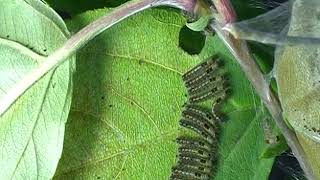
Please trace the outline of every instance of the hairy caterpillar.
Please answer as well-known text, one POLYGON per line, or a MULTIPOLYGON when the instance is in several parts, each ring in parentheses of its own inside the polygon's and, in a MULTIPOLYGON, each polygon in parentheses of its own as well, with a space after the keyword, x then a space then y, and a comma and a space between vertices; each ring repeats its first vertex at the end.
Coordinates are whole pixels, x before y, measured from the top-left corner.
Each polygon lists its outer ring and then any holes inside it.
POLYGON ((224 76, 218 70, 220 60, 217 56, 212 58, 210 58, 192 69, 183 75, 182 78, 184 80, 187 90, 189 98, 189 103, 191 104, 198 103, 204 101, 213 97, 216 99, 222 98, 223 99, 227 90, 226 86, 227 87, 224 76))
POLYGON ((191 130, 197 133, 197 137, 186 136, 178 137, 177 142, 179 146, 178 151, 178 157, 177 164, 172 169, 172 173, 169 179, 210 179, 213 173, 214 162, 216 157, 217 144, 218 138, 217 140, 220 119, 215 112, 216 106, 225 98, 227 89, 224 78, 220 72, 218 72, 218 58, 214 57, 207 60, 192 69, 183 75, 182 78, 184 80, 186 88, 188 92, 188 102, 182 112, 182 116, 179 122, 181 126, 191 130), (211 98, 213 102, 212 112, 208 112, 196 103, 204 101, 211 98))

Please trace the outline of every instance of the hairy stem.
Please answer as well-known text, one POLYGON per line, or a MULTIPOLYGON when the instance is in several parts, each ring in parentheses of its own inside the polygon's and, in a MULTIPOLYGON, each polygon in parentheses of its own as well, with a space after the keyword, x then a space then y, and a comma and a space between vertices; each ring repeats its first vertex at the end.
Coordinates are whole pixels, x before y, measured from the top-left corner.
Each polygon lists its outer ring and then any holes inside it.
POLYGON ((212 0, 216 7, 219 13, 220 17, 218 17, 218 23, 211 24, 212 27, 227 46, 232 53, 256 91, 256 92, 260 97, 269 111, 285 138, 288 144, 299 162, 301 167, 304 171, 308 179, 315 179, 309 164, 306 160, 305 153, 294 132, 289 129, 285 123, 282 114, 282 110, 279 102, 273 93, 270 91, 268 83, 259 68, 254 59, 251 55, 246 42, 242 40, 236 39, 230 34, 226 31, 222 31, 222 27, 226 25, 225 24, 233 22, 236 20, 236 15, 229 0, 212 0))
POLYGON ((124 19, 143 10, 156 6, 164 5, 176 7, 186 10, 190 10, 194 6, 193 1, 187 1, 187 3, 177 0, 135 0, 124 4, 116 8, 110 13, 109 13, 88 25, 75 34, 66 41, 63 46, 58 49, 46 58, 43 61, 39 66, 28 74, 19 82, 1 99, 0 108, 0 117, 4 114, 17 99, 34 84, 50 71, 56 68, 61 64, 66 61, 68 57, 69 57, 95 37, 105 30, 124 19))

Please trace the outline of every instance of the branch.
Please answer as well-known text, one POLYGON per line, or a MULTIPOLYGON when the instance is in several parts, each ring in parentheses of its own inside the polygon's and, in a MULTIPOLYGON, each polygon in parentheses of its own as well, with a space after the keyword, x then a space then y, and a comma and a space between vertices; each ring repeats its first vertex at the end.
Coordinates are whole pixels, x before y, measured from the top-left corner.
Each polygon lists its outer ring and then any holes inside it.
POLYGON ((86 26, 67 40, 64 45, 55 51, 45 59, 42 58, 42 63, 35 69, 28 74, 20 81, 1 99, 0 110, 0 117, 5 113, 18 98, 34 84, 38 81, 50 71, 56 68, 64 62, 78 50, 86 44, 92 39, 101 33, 105 30, 128 17, 146 9, 157 6, 163 5, 175 7, 185 10, 189 11, 193 9, 195 5, 195 0, 183 1, 185 0, 135 0, 126 3, 116 8, 111 12, 86 26))
POLYGON ((218 35, 224 42, 232 53, 256 91, 256 92, 260 97, 269 111, 285 138, 288 144, 299 162, 301 167, 304 171, 308 179, 315 179, 309 164, 306 159, 305 153, 294 132, 289 129, 285 123, 282 114, 282 110, 278 100, 277 99, 274 94, 270 91, 268 82, 267 82, 259 68, 254 59, 251 55, 246 42, 242 40, 236 39, 230 34, 222 30, 225 24, 230 23, 236 21, 236 14, 229 0, 212 0, 216 7, 219 13, 220 17, 217 17, 218 23, 211 24, 211 27, 215 30, 218 35))

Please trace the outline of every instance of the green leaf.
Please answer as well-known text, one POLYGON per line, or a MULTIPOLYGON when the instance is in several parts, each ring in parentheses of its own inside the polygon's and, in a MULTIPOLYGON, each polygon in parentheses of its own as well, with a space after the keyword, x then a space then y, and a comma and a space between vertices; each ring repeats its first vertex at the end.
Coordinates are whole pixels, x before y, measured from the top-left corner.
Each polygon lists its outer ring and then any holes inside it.
POLYGON ((272 144, 268 145, 268 148, 261 154, 261 158, 272 158, 277 156, 283 153, 289 148, 287 144, 283 135, 281 134, 282 135, 278 135, 279 139, 279 140, 276 144, 272 144))
MULTIPOLYGON (((73 178, 94 178, 111 179, 117 177, 124 179, 139 179, 143 176, 147 179, 153 179, 157 177, 167 178, 171 171, 170 167, 175 163, 176 145, 174 140, 179 132, 178 122, 181 108, 186 100, 185 93, 181 79, 181 74, 199 62, 199 58, 193 58, 178 47, 179 39, 179 31, 186 21, 177 13, 169 12, 165 10, 151 10, 132 17, 114 26, 96 38, 77 54, 77 71, 75 78, 74 99, 68 121, 63 155, 56 174, 56 179, 73 178)), ((73 31, 79 30, 82 24, 86 24, 107 13, 106 9, 89 12, 77 17, 71 21, 69 28, 73 31)))
POLYGON ((69 14, 73 15, 89 10, 106 7, 115 7, 120 5, 128 1, 129 0, 89 0, 91 1, 85 0, 44 0, 51 6, 55 9, 56 9, 63 12, 69 13, 69 14))
MULTIPOLYGON (((68 61, 50 73, 40 80, 14 103, 0 118, 0 142, 1 146, 0 151, 0 179, 49 179, 53 176, 62 152, 65 125, 71 102, 71 81, 72 61, 68 61)), ((67 29, 61 18, 51 9, 40 1, 34 0, 4 0, 0 2, 1 12, 0 21, 2 24, 0 27, 0 100, 4 97, 19 80, 36 67, 44 58, 48 54, 63 44, 69 34, 67 29)))
POLYGON ((202 56, 206 57, 211 54, 218 54, 226 60, 224 66, 225 70, 229 76, 229 81, 231 88, 231 95, 222 107, 222 111, 225 116, 227 121, 222 124, 222 129, 219 148, 219 159, 217 171, 214 179, 222 180, 229 179, 267 179, 271 170, 274 158, 267 159, 263 159, 260 157, 262 152, 266 151, 267 146, 264 142, 264 133, 260 122, 268 116, 267 112, 262 111, 263 108, 260 101, 240 68, 230 53, 216 35, 214 38, 211 37, 207 39, 208 46, 203 51, 202 56))
MULTIPOLYGON (((230 54, 216 36, 207 39, 207 44, 200 55, 191 56, 179 48, 179 34, 186 21, 179 13, 161 9, 153 9, 134 16, 112 27, 93 40, 77 54, 77 66, 78 70, 75 77, 74 99, 68 121, 63 154, 55 176, 56 179, 87 179, 91 178, 104 179, 167 179, 171 172, 171 167, 175 164, 177 147, 175 140, 181 129, 178 124, 182 107, 186 101, 184 85, 181 78, 182 74, 209 56, 219 52, 225 60, 225 69, 230 75, 230 81, 233 93, 222 110, 230 120, 222 124, 221 140, 217 179, 266 179, 273 163, 273 159, 267 160, 258 158, 265 147, 262 128, 259 127, 259 118, 256 113, 260 103, 242 72, 230 54), (243 170, 240 174, 236 173, 239 169, 243 170), (257 174, 252 177, 253 172, 257 174)), ((97 10, 88 12, 75 17, 69 24, 69 28, 73 31, 77 31, 84 25, 105 14, 108 10, 97 10)))

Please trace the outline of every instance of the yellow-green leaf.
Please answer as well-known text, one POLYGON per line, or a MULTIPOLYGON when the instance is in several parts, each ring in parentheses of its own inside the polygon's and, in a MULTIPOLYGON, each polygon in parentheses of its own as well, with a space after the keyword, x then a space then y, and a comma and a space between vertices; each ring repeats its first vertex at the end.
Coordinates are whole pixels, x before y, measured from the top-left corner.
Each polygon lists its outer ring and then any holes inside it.
MULTIPOLYGON (((319 151, 320 153, 320 113, 319 109, 320 103, 320 72, 319 49, 319 45, 313 45, 303 44, 305 45, 285 46, 279 48, 276 55, 277 63, 275 64, 276 72, 276 77, 279 91, 279 95, 284 112, 284 114, 298 135, 305 150, 309 161, 317 178, 320 178, 320 161, 316 160, 320 158, 319 151)), ((298 0, 293 5, 291 22, 288 35, 293 36, 319 38, 320 19, 313 13, 320 11, 320 1, 316 0, 310 0, 306 1, 298 0)))

